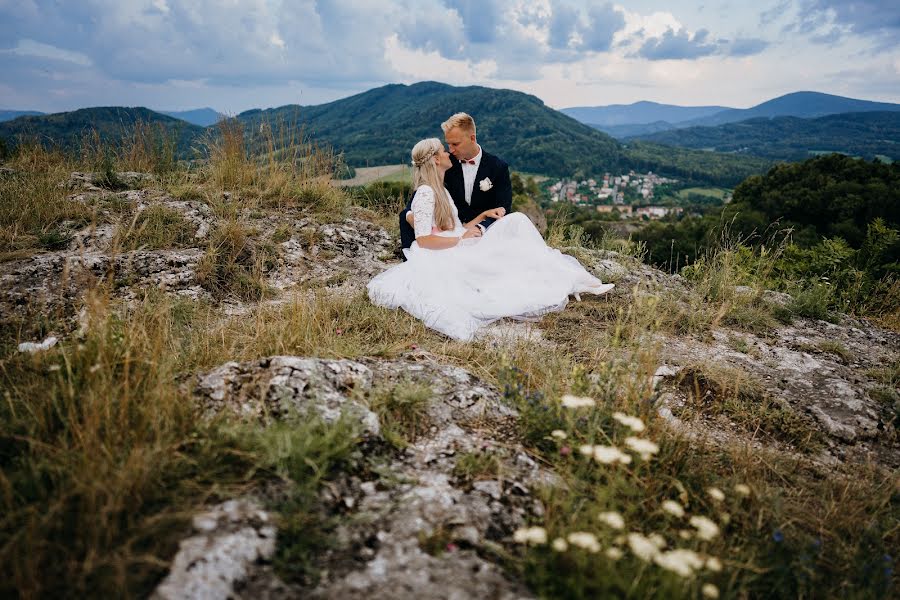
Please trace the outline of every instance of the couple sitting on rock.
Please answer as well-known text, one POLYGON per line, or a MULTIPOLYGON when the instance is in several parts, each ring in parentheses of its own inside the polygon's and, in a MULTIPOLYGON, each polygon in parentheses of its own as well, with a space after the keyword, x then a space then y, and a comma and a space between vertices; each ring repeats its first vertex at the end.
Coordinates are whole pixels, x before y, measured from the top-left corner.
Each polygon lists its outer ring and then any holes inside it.
POLYGON ((432 328, 458 340, 471 340, 482 326, 501 318, 532 319, 545 313, 563 309, 570 294, 588 293, 603 294, 612 288, 589 273, 573 258, 547 246, 539 232, 524 214, 510 212, 512 196, 508 165, 500 159, 483 151, 477 141, 474 119, 465 113, 457 113, 441 125, 449 150, 436 138, 421 140, 412 150, 414 196, 400 215, 401 240, 406 261, 376 276, 368 285, 370 299, 378 305, 390 308, 402 308, 432 328))

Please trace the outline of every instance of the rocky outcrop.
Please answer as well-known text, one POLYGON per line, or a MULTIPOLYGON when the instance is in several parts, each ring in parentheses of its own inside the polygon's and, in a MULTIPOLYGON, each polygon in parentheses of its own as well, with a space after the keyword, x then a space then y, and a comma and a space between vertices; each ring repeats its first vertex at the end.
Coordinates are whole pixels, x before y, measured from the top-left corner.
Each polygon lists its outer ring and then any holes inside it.
MULTIPOLYGON (((496 390, 478 381, 463 369, 426 360, 327 360, 280 356, 247 363, 229 363, 196 377, 194 394, 210 416, 227 410, 244 418, 271 419, 287 411, 309 411, 331 421, 347 413, 357 419, 369 437, 379 438, 378 420, 365 403, 370 394, 399 385, 417 384, 429 387, 433 395, 426 408, 427 430, 390 458, 390 479, 351 477, 323 491, 323 500, 344 511, 351 510, 337 534, 342 546, 322 561, 330 566, 325 580, 308 593, 315 598, 527 598, 528 592, 507 578, 499 567, 482 557, 481 551, 506 542, 529 514, 542 514, 541 504, 531 496, 531 486, 553 484, 556 478, 533 461, 514 438, 516 412, 502 402, 496 390), (499 468, 472 481, 455 472, 460 456, 491 453, 499 468)), ((265 589, 278 589, 280 585, 270 582, 265 589)), ((257 576, 253 585, 263 585, 257 576)))
MULTIPOLYGON (((800 424, 825 443, 818 458, 826 462, 846 461, 863 463, 873 461, 892 468, 900 467, 900 452, 894 421, 896 407, 884 403, 879 391, 890 394, 874 376, 880 371, 894 368, 900 358, 900 334, 876 328, 846 316, 838 324, 801 318, 765 336, 723 329, 712 331, 712 340, 702 341, 692 337, 666 337, 661 344, 663 362, 668 366, 660 379, 664 392, 659 399, 659 411, 671 419, 688 400, 686 391, 677 385, 682 367, 716 369, 724 366, 747 376, 743 385, 756 387, 782 409, 794 414, 800 424)), ((711 425, 719 436, 729 430, 729 422, 720 420, 711 425)), ((730 441, 741 441, 732 432, 730 441)))
POLYGON ((272 517, 252 499, 228 500, 193 518, 194 535, 182 541, 167 576, 151 596, 151 600, 210 600, 234 597, 236 583, 246 580, 259 562, 271 559, 275 552, 277 531, 272 522, 272 517))

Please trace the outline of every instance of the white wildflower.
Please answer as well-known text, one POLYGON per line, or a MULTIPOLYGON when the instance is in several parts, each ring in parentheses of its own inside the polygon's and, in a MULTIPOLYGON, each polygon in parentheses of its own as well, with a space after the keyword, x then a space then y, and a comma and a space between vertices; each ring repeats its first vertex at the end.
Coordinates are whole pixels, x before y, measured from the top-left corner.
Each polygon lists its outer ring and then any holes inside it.
POLYGON ((553 430, 550 435, 554 438, 560 440, 564 440, 568 437, 565 431, 557 429, 558 430, 553 430))
POLYGON ((518 543, 536 545, 541 545, 547 543, 547 537, 546 530, 541 527, 528 527, 524 528, 521 528, 515 531, 513 537, 514 541, 518 543))
POLYGON ((707 583, 702 586, 702 595, 706 598, 711 600, 715 600, 719 598, 719 589, 715 585, 710 583, 707 583))
POLYGON ((689 540, 693 538, 693 532, 689 530, 684 529, 680 530, 679 530, 678 534, 681 539, 685 540, 689 540))
POLYGON ((646 429, 645 425, 640 418, 628 415, 621 412, 616 412, 612 415, 615 420, 629 428, 636 433, 641 433, 646 429))
POLYGON ((559 538, 555 538, 552 543, 551 546, 554 551, 561 552, 565 552, 568 548, 568 544, 565 539, 559 538))
POLYGON ((751 489, 747 484, 739 483, 734 485, 734 491, 739 495, 745 497, 749 496, 751 493, 751 489))
POLYGON ((711 487, 707 489, 708 495, 715 501, 720 502, 724 500, 725 496, 723 492, 717 487, 711 487))
POLYGON ((594 407, 596 404, 595 400, 589 397, 581 397, 567 394, 561 397, 561 402, 564 407, 573 409, 582 408, 594 407))
POLYGON ((693 516, 689 521, 691 525, 697 529, 697 536, 702 540, 709 541, 716 537, 719 533, 719 527, 710 518, 703 516, 693 516))
POLYGON ((34 353, 47 350, 52 347, 55 346, 58 340, 55 336, 51 336, 40 342, 24 342, 19 344, 17 348, 19 352, 34 353))
POLYGON ((724 525, 728 525, 726 524, 730 523, 731 518, 730 513, 721 513, 720 518, 720 522, 724 525))
POLYGON ((716 557, 708 557, 705 564, 706 569, 710 571, 718 573, 722 571, 723 567, 722 562, 716 557))
POLYGON ((676 517, 680 518, 684 516, 685 512, 682 506, 678 502, 671 500, 666 500, 662 503, 661 507, 664 511, 676 517))
POLYGON ((583 445, 579 447, 579 452, 583 455, 591 457, 594 455, 594 446, 590 445, 583 445))
POLYGON ((620 530, 624 528, 625 524, 624 518, 617 512, 610 511, 608 512, 603 512, 598 515, 599 520, 613 529, 620 530))
POLYGON ((630 464, 632 460, 630 455, 624 453, 615 447, 598 445, 593 447, 593 458, 597 461, 603 464, 611 464, 617 462, 624 464, 630 464))
POLYGON ((661 534, 657 533, 653 533, 648 536, 648 538, 657 548, 661 550, 666 547, 667 543, 665 539, 661 534))
POLYGON ((633 532, 628 534, 626 539, 629 547, 634 554, 639 558, 647 562, 651 561, 660 552, 654 543, 642 534, 633 532))
POLYGON ((659 453, 659 446, 655 443, 649 440, 633 437, 629 437, 625 439, 625 445, 631 450, 639 454, 643 460, 648 460, 655 454, 659 453))
POLYGON ((703 565, 703 561, 696 552, 688 549, 676 549, 666 552, 660 553, 654 556, 654 562, 659 566, 665 569, 673 572, 683 577, 689 577, 693 575, 695 570, 700 569, 703 565))
POLYGON ((588 551, 592 553, 596 553, 600 551, 601 547, 596 537, 593 533, 585 532, 574 532, 567 535, 568 542, 572 545, 588 551))
POLYGON ((624 552, 618 547, 613 546, 608 548, 605 552, 606 557, 613 561, 617 561, 624 556, 624 552))

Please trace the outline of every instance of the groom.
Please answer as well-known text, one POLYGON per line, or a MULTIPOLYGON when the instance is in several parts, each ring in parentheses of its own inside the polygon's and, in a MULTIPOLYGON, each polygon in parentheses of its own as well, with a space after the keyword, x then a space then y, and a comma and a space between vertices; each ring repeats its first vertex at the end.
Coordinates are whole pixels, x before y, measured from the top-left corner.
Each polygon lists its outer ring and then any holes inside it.
MULTIPOLYGON (((456 206, 462 224, 472 220, 485 210, 501 207, 507 213, 511 211, 512 193, 508 165, 501 159, 483 151, 477 142, 475 121, 468 114, 460 112, 452 116, 441 125, 451 156, 452 167, 445 172, 444 183, 456 206)), ((410 200, 399 216, 402 248, 407 250, 415 239, 410 200)), ((477 225, 483 232, 497 219, 486 218, 477 225)))

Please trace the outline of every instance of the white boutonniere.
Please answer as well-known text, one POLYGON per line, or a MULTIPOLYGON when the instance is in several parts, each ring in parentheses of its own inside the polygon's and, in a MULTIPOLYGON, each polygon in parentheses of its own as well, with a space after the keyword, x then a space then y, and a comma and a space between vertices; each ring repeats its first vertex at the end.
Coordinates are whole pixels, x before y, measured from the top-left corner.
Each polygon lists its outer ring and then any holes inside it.
POLYGON ((479 186, 481 191, 486 192, 494 186, 489 178, 485 178, 479 182, 479 186))

